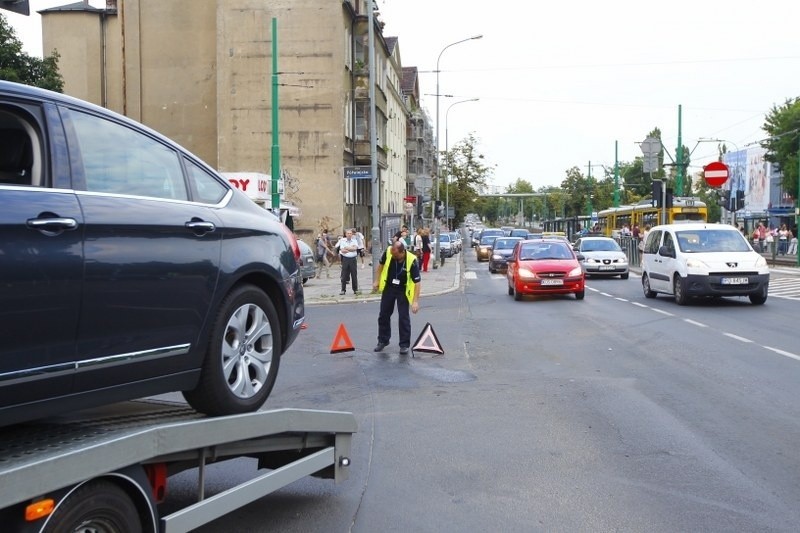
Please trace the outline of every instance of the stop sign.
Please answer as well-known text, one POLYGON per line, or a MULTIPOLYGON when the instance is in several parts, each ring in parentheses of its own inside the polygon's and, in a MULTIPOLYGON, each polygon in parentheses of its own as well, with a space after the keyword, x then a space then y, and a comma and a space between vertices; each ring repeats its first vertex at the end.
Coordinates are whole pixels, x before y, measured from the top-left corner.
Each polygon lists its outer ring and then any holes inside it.
POLYGON ((729 171, 727 165, 718 161, 710 163, 704 167, 704 178, 707 184, 711 187, 720 187, 726 182, 729 176, 729 171))

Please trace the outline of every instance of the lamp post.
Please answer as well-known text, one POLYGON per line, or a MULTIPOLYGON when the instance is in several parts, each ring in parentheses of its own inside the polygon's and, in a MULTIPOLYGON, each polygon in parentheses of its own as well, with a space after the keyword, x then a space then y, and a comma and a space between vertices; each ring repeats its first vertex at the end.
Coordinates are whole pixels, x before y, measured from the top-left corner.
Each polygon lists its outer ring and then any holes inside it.
MULTIPOLYGON (((439 126, 440 122, 439 117, 439 98, 440 93, 439 80, 440 69, 439 66, 442 55, 447 49, 458 44, 472 40, 481 39, 483 35, 477 35, 451 43, 444 47, 439 53, 436 64, 436 132, 436 171, 437 175, 436 182, 436 202, 440 200, 439 181, 441 174, 440 168, 439 133, 440 135, 439 126)), ((436 236, 434 251, 434 260, 433 267, 437 269, 437 262, 439 258, 440 225, 434 209, 434 232, 436 236)), ((434 207, 438 204, 434 203, 434 207)))
MULTIPOLYGON (((447 155, 449 151, 448 128, 449 110, 456 105, 469 102, 479 101, 479 98, 472 98, 459 101, 452 104, 446 109, 445 132, 445 152, 447 155)), ((449 232, 449 192, 450 170, 450 165, 448 164, 446 176, 445 174, 446 189, 445 212, 446 224, 449 232)))

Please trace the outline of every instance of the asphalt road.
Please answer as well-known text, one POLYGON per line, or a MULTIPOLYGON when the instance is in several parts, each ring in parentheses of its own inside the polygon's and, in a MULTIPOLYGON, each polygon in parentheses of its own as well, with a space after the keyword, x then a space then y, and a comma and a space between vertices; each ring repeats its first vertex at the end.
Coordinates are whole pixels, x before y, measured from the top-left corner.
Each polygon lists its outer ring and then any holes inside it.
MULTIPOLYGON (((278 383, 266 408, 293 407, 352 411, 357 416, 360 431, 355 435, 350 479, 337 487, 329 480, 304 479, 206 527, 203 531, 454 531, 796 531, 800 518, 800 410, 797 391, 800 380, 800 354, 796 325, 800 304, 791 287, 800 287, 800 279, 773 273, 773 285, 782 287, 783 297, 770 297, 764 306, 753 306, 744 298, 677 306, 671 298, 644 299, 638 279, 590 279, 585 301, 569 296, 512 301, 502 276, 490 274, 466 249, 467 278, 463 291, 423 299, 421 312, 412 318, 414 337, 430 321, 446 351, 445 356, 398 356, 396 342, 382 355, 375 355, 377 302, 308 308, 309 327, 283 360, 278 383), (345 324, 357 350, 331 356, 330 345, 339 323, 345 324)), ((252 475, 251 464, 245 460, 210 469, 211 492, 228 481, 252 475)), ((188 471, 171 484, 173 502, 192 499, 194 474, 188 471)))

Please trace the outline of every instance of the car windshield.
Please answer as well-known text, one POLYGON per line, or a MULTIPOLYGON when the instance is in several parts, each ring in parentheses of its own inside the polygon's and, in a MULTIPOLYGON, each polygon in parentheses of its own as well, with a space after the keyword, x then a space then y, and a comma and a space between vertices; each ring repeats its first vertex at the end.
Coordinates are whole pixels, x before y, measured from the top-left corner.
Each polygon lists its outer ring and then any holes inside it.
POLYGON ((450 242, 450 236, 446 234, 442 234, 440 237, 440 242, 450 242))
POLYGON ((522 245, 519 255, 521 261, 552 260, 572 260, 573 256, 566 244, 562 243, 543 242, 541 243, 527 243, 522 245))
POLYGON ((481 237, 480 245, 492 245, 497 238, 497 236, 487 236, 485 237, 481 237))
POLYGON ((495 240, 493 247, 495 250, 502 249, 513 249, 514 245, 521 239, 499 238, 495 240))
POLYGON ((621 251, 620 247, 614 240, 608 239, 591 239, 581 241, 581 245, 580 248, 582 252, 609 251, 621 251))
POLYGON ((679 247, 682 252, 691 253, 743 252, 747 252, 751 249, 740 232, 736 231, 713 229, 704 229, 702 230, 680 231, 676 232, 679 247))

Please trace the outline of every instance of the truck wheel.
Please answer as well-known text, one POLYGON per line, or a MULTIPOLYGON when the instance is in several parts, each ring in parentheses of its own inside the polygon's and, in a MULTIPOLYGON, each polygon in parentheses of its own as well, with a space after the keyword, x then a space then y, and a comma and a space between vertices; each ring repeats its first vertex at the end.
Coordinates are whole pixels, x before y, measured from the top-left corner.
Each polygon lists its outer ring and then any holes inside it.
POLYGON ((106 480, 95 480, 82 485, 60 503, 55 511, 48 519, 42 531, 46 533, 89 532, 142 533, 141 519, 134 503, 128 495, 118 485, 106 480))
POLYGON ((224 299, 214 325, 202 368, 200 382, 194 390, 184 392, 184 396, 192 407, 198 411, 214 416, 245 413, 258 410, 267 399, 275 383, 279 366, 281 350, 281 338, 280 323, 274 306, 264 292, 252 285, 244 285, 237 288, 224 299))

